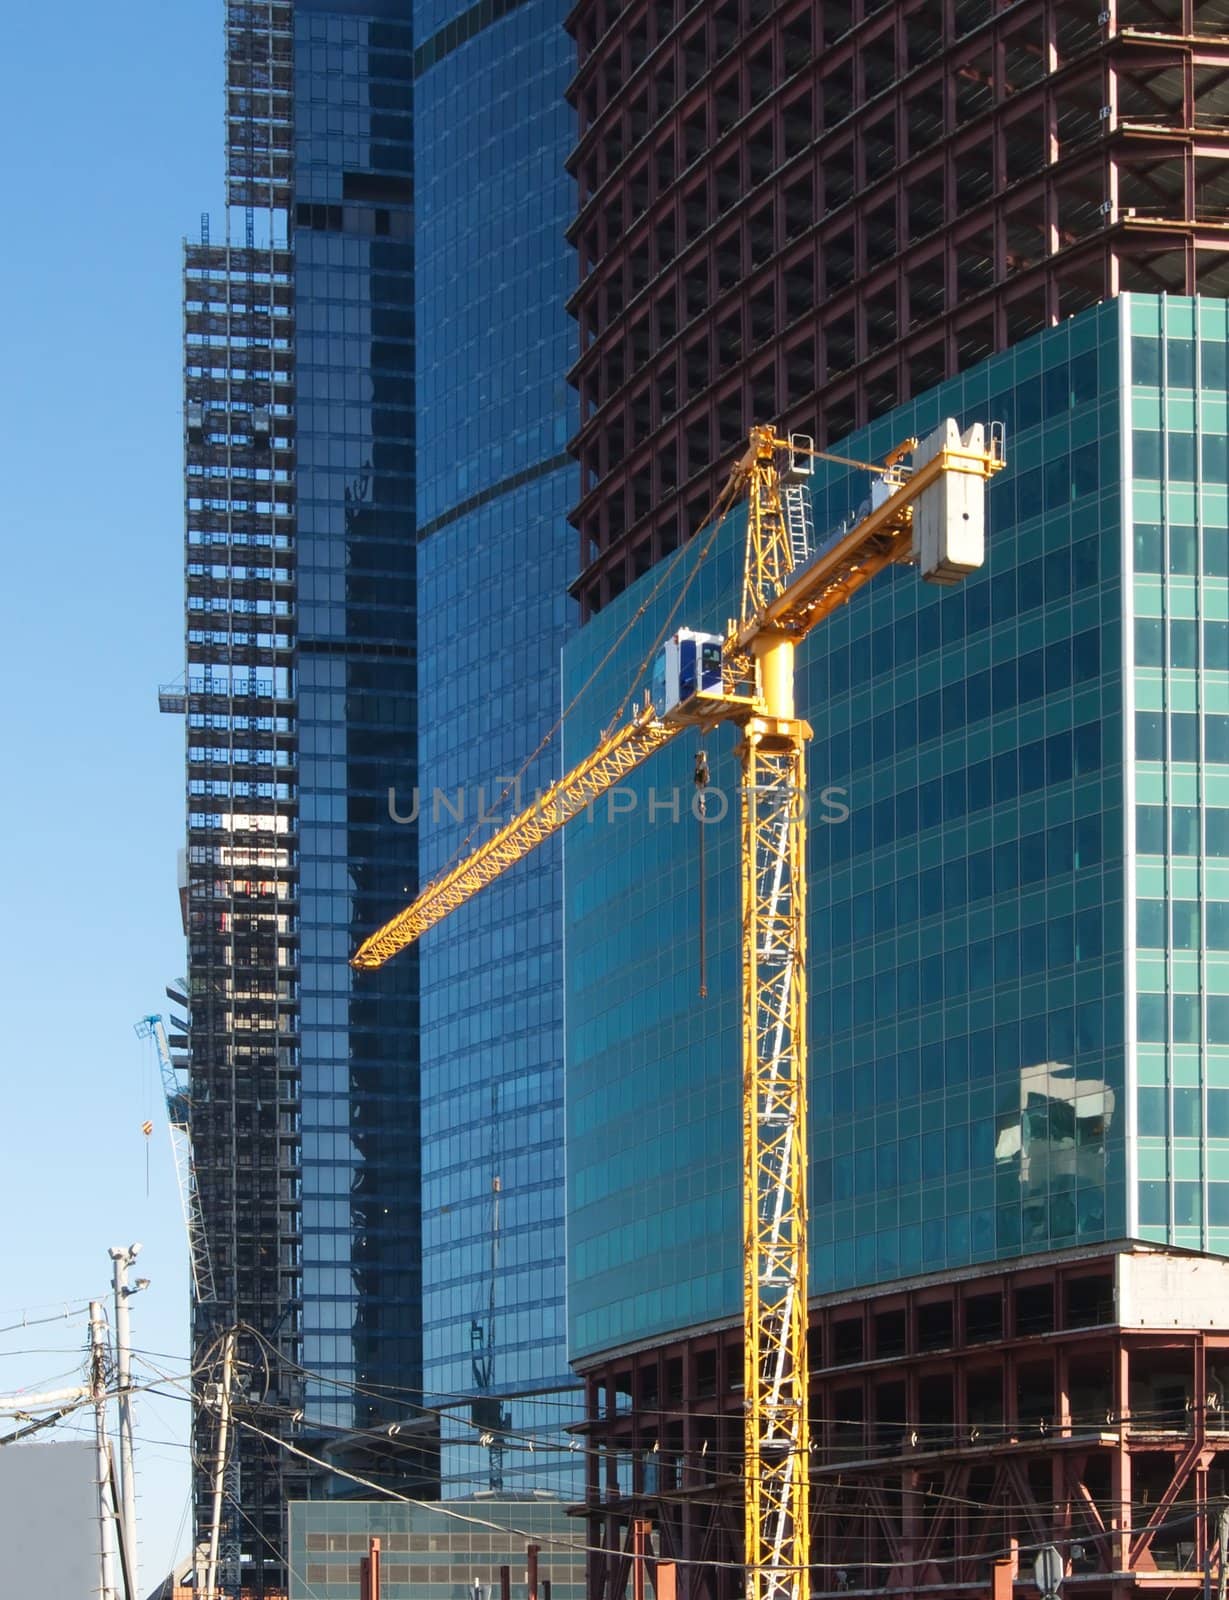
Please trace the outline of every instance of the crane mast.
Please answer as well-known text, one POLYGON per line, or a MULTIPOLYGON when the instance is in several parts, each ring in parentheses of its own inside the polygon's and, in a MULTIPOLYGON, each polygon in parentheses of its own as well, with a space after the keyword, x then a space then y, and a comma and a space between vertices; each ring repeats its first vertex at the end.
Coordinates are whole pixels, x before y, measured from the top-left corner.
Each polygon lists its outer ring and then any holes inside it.
POLYGON ((137 1036, 154 1040, 161 1077, 187 1240, 194 1302, 199 1308, 216 1303, 217 1294, 197 1184, 191 1141, 189 1092, 179 1079, 171 1053, 162 1015, 154 1014, 143 1018, 133 1026, 137 1036))
POLYGON ((379 966, 540 842, 683 729, 733 721, 742 733, 735 752, 742 768, 741 845, 743 1292, 745 1398, 744 1485, 746 1600, 805 1600, 809 1589, 809 1477, 806 1162, 806 745, 812 730, 795 712, 796 644, 888 564, 916 560, 928 582, 952 584, 982 563, 985 482, 1004 466, 1001 429, 960 429, 949 419, 922 444, 911 438, 880 465, 844 461, 874 474, 867 504, 815 548, 800 489, 815 458, 833 460, 800 435, 784 440, 769 427, 756 427, 730 482, 749 507, 741 614, 723 639, 680 631, 666 647, 661 690, 531 807, 422 892, 415 902, 362 944, 351 963, 358 968, 379 966))
MULTIPOLYGON (((807 1271, 806 1182, 805 746, 812 729, 794 715, 794 639, 787 633, 765 629, 748 641, 759 703, 755 714, 744 718, 737 753, 742 769, 741 848, 742 1067, 744 1390, 744 1521, 749 1600, 772 1600, 805 1593, 809 1535, 809 1440, 806 1355, 807 1271)), ((745 469, 748 479, 748 526, 742 620, 753 619, 783 589, 793 568, 794 554, 782 500, 775 437, 767 429, 754 436, 745 469)))
MULTIPOLYGON (((137 1037, 153 1039, 163 1088, 189 1255, 193 1306, 196 1316, 207 1321, 216 1318, 221 1310, 197 1181, 192 1142, 190 1094, 179 1076, 163 1016, 151 1013, 133 1025, 137 1037)), ((240 1592, 240 1546, 235 1509, 240 1505, 239 1458, 232 1439, 228 1449, 225 1434, 220 1431, 215 1474, 215 1491, 210 1526, 217 1594, 240 1592)), ((186 997, 168 989, 168 999, 182 1003, 186 997)), ((206 1392, 216 1398, 215 1386, 209 1385, 206 1392)))

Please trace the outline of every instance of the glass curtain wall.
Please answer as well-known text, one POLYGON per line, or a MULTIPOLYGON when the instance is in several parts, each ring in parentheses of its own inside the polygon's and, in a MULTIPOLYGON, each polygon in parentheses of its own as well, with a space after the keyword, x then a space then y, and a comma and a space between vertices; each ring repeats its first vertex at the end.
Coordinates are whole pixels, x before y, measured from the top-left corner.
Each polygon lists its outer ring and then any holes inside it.
MULTIPOLYGON (((525 765, 559 715, 559 651, 567 633, 575 539, 566 522, 576 480, 565 446, 576 420, 565 374, 575 358, 574 330, 564 308, 575 266, 564 237, 574 199, 563 165, 572 132, 564 91, 573 58, 560 0, 531 0, 504 15, 447 0, 419 0, 415 23, 416 256, 420 702, 418 834, 423 882, 558 773, 558 743, 525 765)), ((575 1413, 564 1347, 562 1047, 559 855, 557 846, 540 850, 429 934, 421 946, 425 1369, 427 1388, 444 1411, 443 1493, 573 1488, 561 1428, 575 1413)))
POLYGON ((299 683, 302 880, 302 1203, 303 1362, 308 1370, 307 1425, 355 1429, 403 1415, 421 1400, 420 1227, 416 959, 412 953, 378 974, 355 976, 346 964, 360 937, 402 903, 417 871, 415 831, 392 824, 384 801, 389 783, 413 770, 416 730, 414 502, 411 32, 400 5, 374 0, 355 6, 299 0, 295 8, 295 211, 293 216, 298 352, 299 683))
POLYGON ((1146 1239, 1229 1254, 1229 490, 1226 303, 1221 300, 1133 297, 1127 311, 1130 333, 1128 378, 1132 625, 1128 641, 1134 668, 1133 848, 1128 855, 1133 885, 1138 1164, 1137 1232, 1146 1239))
MULTIPOLYGON (((950 591, 924 585, 908 567, 887 571, 817 631, 800 651, 799 713, 811 720, 809 866, 811 1288, 816 1293, 1121 1235, 1126 1227, 1121 458, 1119 304, 1108 303, 1015 347, 889 414, 841 447, 856 459, 878 459, 908 435, 925 435, 944 415, 1006 424, 1009 467, 991 486, 986 569, 950 591)), ((683 736, 625 784, 616 825, 601 807, 566 836, 570 1332, 572 1357, 740 1313, 737 769, 729 731, 708 742, 716 799, 704 828, 706 908, 700 897, 700 825, 689 810, 695 738, 683 736), (706 918, 708 998, 699 998, 700 917, 706 918)), ((614 654, 568 727, 567 758, 583 756, 634 677, 696 559, 700 539, 589 622, 565 652, 565 694, 582 684, 613 645, 614 654)), ((721 632, 737 606, 744 519, 736 517, 717 539, 675 621, 721 632)), ((867 475, 820 463, 811 487, 817 531, 836 525, 867 495, 867 475)))

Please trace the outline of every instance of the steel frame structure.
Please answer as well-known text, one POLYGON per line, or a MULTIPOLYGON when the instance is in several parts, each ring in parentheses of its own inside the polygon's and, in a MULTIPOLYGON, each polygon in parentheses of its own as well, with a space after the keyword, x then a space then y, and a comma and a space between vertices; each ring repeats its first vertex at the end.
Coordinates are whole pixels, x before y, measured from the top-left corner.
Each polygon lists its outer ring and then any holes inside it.
MULTIPOLYGON (((1033 1550, 1051 1541, 1061 1549, 1072 1588, 1092 1600, 1121 1600, 1147 1592, 1193 1597, 1203 1592, 1205 1560, 1217 1568, 1217 1511, 1229 1489, 1229 1321, 1212 1327, 1174 1324, 1164 1304, 1140 1325, 1118 1318, 1116 1277, 1124 1256, 1199 1265, 1181 1253, 1123 1244, 967 1272, 955 1283, 934 1276, 850 1299, 829 1297, 811 1309, 811 1595, 896 1594, 903 1600, 949 1600, 989 1589, 990 1563, 1017 1544, 1025 1568, 1033 1550)), ((734 1326, 606 1357, 585 1371, 589 1600, 621 1600, 630 1579, 632 1522, 648 1519, 654 1527, 650 1562, 674 1561, 680 1600, 732 1600, 740 1591, 742 1339, 734 1326)))
POLYGON ((725 0, 577 0, 568 21, 577 41, 576 142, 578 285, 572 300, 582 349, 571 376, 580 393, 581 425, 571 447, 581 463, 581 496, 573 515, 582 545, 575 592, 590 615, 696 530, 753 418, 830 442, 993 352, 1119 291, 1229 292, 1229 143, 1221 108, 1229 65, 1229 9, 1216 0, 1024 0, 1007 7, 980 0, 725 0))
MULTIPOLYGON (((198 1462, 214 1459, 217 1417, 204 1401, 216 1366, 218 1327, 243 1321, 263 1336, 239 1339, 239 1363, 259 1376, 256 1390, 291 1414, 302 1400, 293 1364, 299 1359, 299 1177, 297 730, 294 695, 296 560, 293 259, 275 222, 291 201, 293 8, 289 0, 228 0, 226 11, 226 200, 245 211, 241 239, 212 240, 204 222, 200 241, 185 243, 186 678, 181 696, 164 698, 164 708, 187 713, 188 839, 184 914, 188 945, 188 1095, 200 1214, 211 1254, 216 1295, 194 1318, 194 1446, 198 1462), (270 242, 257 242, 257 212, 270 242)), ((279 1564, 286 1498, 307 1491, 302 1465, 257 1437, 240 1432, 229 1466, 225 1499, 243 1510, 242 1526, 228 1533, 227 1587, 237 1587, 239 1566, 254 1595, 285 1592, 285 1571, 279 1564)), ((210 1516, 208 1471, 193 1475, 198 1539, 210 1516)))

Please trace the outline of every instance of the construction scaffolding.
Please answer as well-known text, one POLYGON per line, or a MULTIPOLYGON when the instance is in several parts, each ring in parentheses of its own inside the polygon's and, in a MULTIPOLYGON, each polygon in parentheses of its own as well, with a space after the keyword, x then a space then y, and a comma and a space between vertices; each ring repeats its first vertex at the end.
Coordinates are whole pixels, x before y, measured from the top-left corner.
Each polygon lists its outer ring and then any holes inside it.
MULTIPOLYGON (((201 1215, 213 1265, 217 1296, 207 1315, 194 1318, 195 1460, 208 1464, 216 1448, 217 1409, 209 1405, 220 1326, 242 1323, 257 1331, 239 1340, 238 1369, 263 1400, 292 1414, 301 1402, 299 1380, 279 1359, 297 1363, 300 1285, 296 717, 295 713, 295 455, 292 257, 283 245, 291 170, 292 5, 284 2, 226 7, 227 195, 244 212, 242 242, 212 243, 206 218, 199 242, 186 244, 184 282, 186 527, 186 676, 176 692, 159 695, 163 709, 186 715, 188 813, 185 906, 189 1014, 171 1044, 187 1051, 192 1144, 201 1215)), ((288 1495, 303 1492, 301 1462, 241 1430, 228 1476, 221 1587, 258 1596, 284 1592, 284 1505, 288 1495)), ((199 1469, 195 1492, 198 1545, 210 1515, 207 1469, 199 1469)))

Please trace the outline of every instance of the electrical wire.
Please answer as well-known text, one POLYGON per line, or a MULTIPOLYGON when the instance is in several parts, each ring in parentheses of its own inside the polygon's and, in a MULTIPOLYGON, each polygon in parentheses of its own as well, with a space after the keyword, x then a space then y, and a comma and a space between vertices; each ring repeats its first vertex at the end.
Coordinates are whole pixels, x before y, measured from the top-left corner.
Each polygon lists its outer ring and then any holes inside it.
MULTIPOLYGON (((727 1492, 724 1498, 716 1499, 696 1495, 693 1489, 678 1491, 662 1491, 648 1497, 692 1504, 722 1505, 728 1503, 729 1496, 741 1487, 741 1471, 726 1476, 724 1483, 716 1476, 712 1486, 719 1491, 724 1487, 727 1492)), ((980 1509, 982 1502, 951 1495, 928 1486, 920 1491, 892 1485, 880 1485, 880 1493, 904 1495, 921 1491, 932 1504, 947 1503, 965 1508, 980 1509)), ((609 1465, 612 1456, 630 1465, 636 1458, 644 1458, 655 1453, 644 1446, 621 1449, 600 1445, 583 1449, 584 1455, 593 1455, 602 1465, 609 1465)), ((725 1452, 713 1450, 702 1458, 713 1464, 714 1472, 719 1471, 723 1459, 728 1459, 740 1470, 743 1458, 741 1450, 725 1452)), ((891 1464, 898 1460, 902 1470, 926 1471, 928 1464, 923 1454, 909 1456, 880 1458, 891 1464)), ((533 1454, 541 1445, 540 1436, 505 1434, 505 1438, 515 1448, 519 1444, 533 1454)), ((284 1408, 264 1407, 265 1412, 293 1422, 300 1416, 284 1408)), ((353 1430, 342 1425, 314 1422, 314 1428, 346 1434, 353 1430)), ((299 1369, 307 1376, 327 1382, 334 1381, 338 1387, 352 1387, 321 1374, 313 1374, 307 1369, 299 1369)), ((1006 1432, 1015 1439, 1026 1431, 1006 1424, 1006 1432)), ((945 1429, 945 1443, 949 1442, 951 1431, 947 1424, 935 1424, 936 1429, 945 1429)), ((696 1451, 687 1452, 691 1459, 683 1465, 695 1469, 696 1451)), ((850 1469, 838 1461, 828 1464, 838 1472, 850 1469)), ((709 1421, 717 1420, 713 1413, 702 1413, 709 1421)), ((572 1451, 577 1441, 569 1441, 568 1449, 572 1451)), ((725 1413, 727 1421, 738 1414, 725 1413)), ((812 1444, 812 1454, 822 1447, 812 1444)), ((944 1470, 936 1462, 933 1470, 944 1470)), ((563 1448, 560 1444, 556 1449, 561 1454, 563 1448)), ((676 1453, 667 1451, 668 1458, 676 1453)))
MULTIPOLYGON (((280 1355, 275 1345, 256 1329, 246 1324, 243 1328, 288 1369, 306 1378, 374 1400, 385 1400, 405 1397, 424 1412, 479 1429, 441 1404, 423 1404, 426 1393, 440 1400, 468 1406, 473 1397, 472 1391, 450 1393, 408 1386, 364 1384, 311 1370, 280 1355)), ((954 1440, 955 1424, 951 1419, 926 1420, 891 1416, 857 1418, 811 1414, 811 1427, 851 1427, 897 1431, 923 1439, 930 1437, 954 1440)), ((555 1400, 547 1396, 531 1396, 527 1402, 538 1409, 567 1409, 575 1420, 550 1431, 575 1435, 574 1430, 597 1428, 617 1423, 633 1415, 630 1410, 605 1413, 597 1418, 576 1416, 578 1408, 565 1400, 555 1400)), ((969 1422, 986 1442, 1053 1430, 1059 1424, 1039 1415, 1036 1419, 969 1422)), ((706 1421, 712 1423, 740 1416, 738 1410, 721 1411, 662 1407, 647 1402, 640 1409, 658 1422, 706 1421)), ((1128 1413, 1104 1413, 1106 1425, 1161 1423, 1173 1416, 1168 1408, 1134 1408, 1128 1413)), ((523 1439, 541 1440, 545 1429, 536 1427, 515 1430, 523 1439)), ((1091 1418, 1076 1424, 1091 1430, 1095 1420, 1091 1418)))
MULTIPOLYGON (((741 1487, 741 1475, 731 1472, 723 1477, 715 1475, 710 1487, 717 1492, 714 1496, 697 1495, 694 1488, 681 1490, 637 1491, 645 1498, 662 1502, 716 1508, 727 1504, 741 1487)), ((949 1504, 957 1508, 982 1509, 983 1502, 936 1490, 931 1486, 910 1489, 900 1485, 878 1484, 878 1493, 889 1495, 922 1494, 930 1505, 949 1504)), ((645 1449, 609 1451, 601 1446, 590 1451, 602 1465, 609 1465, 612 1456, 631 1465, 635 1457, 644 1457, 654 1453, 645 1449)), ((923 1456, 888 1458, 890 1464, 898 1463, 902 1470, 926 1471, 928 1464, 923 1456)), ((313 1429, 345 1435, 353 1431, 350 1427, 318 1421, 312 1424, 313 1429)), ((298 1421, 298 1415, 283 1408, 265 1407, 261 1410, 284 1421, 298 1421)), ((830 1464, 835 1471, 851 1470, 856 1475, 853 1485, 831 1485, 836 1489, 844 1487, 856 1492, 859 1475, 868 1469, 844 1468, 839 1461, 830 1464)), ((712 1451, 700 1458, 713 1464, 715 1472, 720 1468, 721 1452, 712 1451)), ((160 1380, 180 1387, 189 1380, 190 1374, 181 1379, 165 1374, 160 1380)), ((697 1453, 693 1450, 687 1453, 691 1459, 683 1462, 684 1470, 695 1470, 697 1453)), ((134 1386, 133 1392, 167 1393, 151 1385, 134 1386)), ((191 1393, 170 1393, 166 1397, 191 1403, 191 1393)), ((728 1458, 741 1468, 742 1452, 728 1452, 728 1458)), ((182 1441, 164 1440, 155 1442, 186 1448, 182 1441)), ((1185 1502, 1174 1502, 1174 1509, 1180 1508, 1185 1502)), ((830 1480, 820 1479, 817 1488, 830 1480)), ((944 1470, 937 1462, 933 1470, 944 1470)), ((630 1488, 625 1497, 634 1497, 630 1488)))
MULTIPOLYGON (((436 1512, 490 1530, 515 1533, 540 1544, 560 1545, 573 1553, 611 1555, 611 1548, 563 1540, 538 1532, 531 1533, 517 1528, 507 1529, 488 1520, 457 1511, 447 1503, 423 1501, 339 1468, 236 1415, 238 1425, 324 1470, 340 1475, 389 1499, 436 1512)), ((1067 1548, 1114 1536, 1129 1538, 1148 1531, 1150 1522, 1141 1527, 1107 1530, 1103 1533, 1085 1532, 1065 1540, 1048 1538, 1035 1544, 1017 1543, 1017 1552, 1022 1555, 1038 1552, 1049 1544, 1067 1548)), ((902 1561, 865 1559, 855 1563, 850 1557, 840 1562, 812 1561, 807 1564, 812 1570, 843 1571, 852 1565, 889 1568, 917 1568, 933 1565, 936 1558, 932 1556, 902 1561)), ((707 1558, 669 1558, 678 1566, 745 1571, 745 1563, 707 1558)), ((1193 1521, 1206 1506, 1205 1501, 1174 1502, 1169 1509, 1191 1507, 1190 1516, 1166 1517, 1163 1526, 1166 1531, 1193 1521)), ((1028 1508, 1023 1505, 1001 1509, 998 1514, 1027 1514, 1028 1508)), ((583 1515, 602 1515, 602 1506, 586 1507, 583 1515)), ((850 1492, 858 1492, 860 1485, 849 1485, 850 1492)), ((963 1502, 981 1508, 982 1502, 963 1502)), ((989 1553, 982 1559, 994 1559, 989 1553)), ((993 1504, 985 1509, 995 1511, 993 1504)))
MULTIPOLYGON (((89 1302, 83 1302, 78 1305, 66 1306, 60 1314, 38 1318, 23 1317, 21 1321, 0 1328, 0 1335, 33 1327, 68 1321, 71 1316, 88 1313, 89 1302)), ((5 1356, 11 1352, 0 1352, 0 1357, 5 1356)))
MULTIPOLYGON (((258 1426, 238 1412, 234 1421, 279 1447, 288 1450, 324 1470, 349 1479, 380 1494, 403 1503, 427 1507, 473 1523, 506 1532, 503 1526, 456 1511, 437 1502, 427 1502, 405 1495, 327 1462, 258 1426)), ((921 1496, 927 1507, 980 1511, 993 1518, 1028 1516, 1029 1507, 1022 1502, 987 1502, 936 1490, 932 1485, 912 1486, 876 1484, 878 1495, 921 1496)), ((731 1475, 724 1485, 718 1480, 711 1487, 727 1491, 724 1495, 698 1496, 692 1491, 671 1491, 637 1496, 620 1494, 620 1498, 636 1498, 714 1510, 728 1510, 736 1503, 742 1478, 731 1475)), ((1169 1506, 1164 1520, 1152 1532, 1171 1531, 1190 1522, 1207 1509, 1207 1502, 1200 1499, 1176 1498, 1169 1506)), ((1045 1540, 1063 1547, 1092 1543, 1114 1536, 1129 1538, 1148 1531, 1150 1522, 1139 1528, 1108 1530, 1091 1527, 1066 1539, 1045 1540)), ((881 1558, 847 1555, 839 1562, 813 1562, 809 1564, 822 1570, 838 1571, 861 1565, 872 1569, 927 1564, 916 1562, 899 1563, 881 1558)), ((525 1537, 562 1546, 573 1553, 611 1554, 609 1547, 588 1545, 512 1529, 525 1537)), ((833 1496, 863 1494, 865 1486, 856 1476, 850 1483, 817 1484, 817 1489, 827 1487, 833 1496)), ((819 1518, 846 1519, 854 1508, 820 1505, 816 1508, 819 1518)), ((742 1570, 742 1563, 699 1559, 680 1563, 703 1567, 721 1567, 742 1570)), ((188 1443, 177 1440, 150 1441, 188 1450, 199 1469, 199 1458, 188 1443)), ((600 1502, 587 1508, 588 1515, 611 1515, 609 1503, 600 1502)), ((194 1375, 190 1373, 181 1378, 165 1374, 162 1380, 179 1387, 194 1375)), ((86 1431, 57 1417, 53 1423, 73 1433, 86 1431)), ((858 1535, 847 1533, 846 1537, 866 1541, 883 1537, 869 1532, 858 1535)), ((134 1386, 134 1392, 161 1392, 148 1385, 134 1386)), ((236 1507, 263 1540, 264 1536, 244 1513, 242 1507, 236 1507)), ((1023 1554, 1043 1546, 1019 1545, 1023 1554)), ((190 1395, 171 1394, 167 1397, 190 1401, 190 1395)), ((45 1419, 41 1426, 53 1426, 52 1419, 45 1419)), ((902 1461, 902 1469, 910 1464, 902 1461)))
MULTIPOLYGON (((707 1486, 713 1491, 711 1495, 697 1495, 694 1490, 664 1490, 642 1496, 650 1500, 716 1509, 729 1506, 741 1487, 741 1477, 736 1473, 728 1474, 724 1480, 718 1474, 722 1455, 741 1464, 741 1452, 711 1451, 706 1458, 714 1464, 714 1482, 707 1486)), ((209 1366, 211 1356, 219 1347, 223 1335, 219 1335, 198 1361, 183 1375, 158 1371, 155 1366, 155 1382, 132 1385, 132 1392, 158 1394, 187 1403, 192 1403, 191 1389, 180 1393, 209 1366), (171 1385, 171 1392, 161 1388, 162 1383, 171 1385)), ((933 1484, 915 1488, 906 1488, 902 1485, 881 1484, 876 1486, 879 1495, 921 1494, 929 1507, 949 1506, 954 1509, 983 1510, 986 1503, 936 1489, 933 1484)), ((657 1452, 629 1440, 582 1446, 581 1453, 594 1456, 604 1465, 609 1465, 612 1458, 631 1465, 637 1457, 645 1457, 657 1452)), ((1165 1431, 1184 1433, 1186 1428, 1174 1428, 1172 1411, 1155 1409, 1144 1412, 1137 1411, 1119 1421, 1169 1423, 1165 1431)), ((862 1475, 855 1467, 849 1483, 832 1482, 829 1473, 816 1484, 817 1488, 827 1487, 833 1495, 860 1493, 862 1475)), ((82 1400, 53 1419, 42 1419, 35 1425, 39 1428, 58 1426, 73 1432, 79 1431, 69 1419, 72 1413, 89 1404, 90 1400, 82 1400)), ((1184 1513, 1189 1507, 1193 1516, 1201 1507, 1203 1502, 1177 1499, 1171 1505, 1164 1526, 1168 1528, 1177 1525, 1174 1513, 1184 1513)), ((926 1471, 927 1463, 923 1455, 912 1455, 905 1457, 890 1457, 889 1462, 898 1462, 902 1470, 926 1471)), ((532 1452, 542 1446, 542 1436, 535 1429, 509 1441, 532 1452)), ((361 1387, 298 1367, 303 1376, 361 1393, 361 1387)), ((1003 1505, 989 1508, 995 1515, 1024 1514, 1023 1505, 1003 1505)), ((951 1425, 943 1421, 932 1424, 938 1435, 945 1435, 945 1442, 951 1439, 951 1425)), ((1094 1528, 1069 1541, 1079 1543, 1102 1537, 1094 1528)), ((835 1519, 848 1514, 837 1508, 821 1508, 819 1515, 835 1519)), ((145 1436, 146 1442, 162 1444, 174 1448, 191 1448, 178 1440, 150 1440, 145 1436)), ((679 1414, 703 1418, 710 1422, 722 1420, 715 1412, 679 1414)), ((1004 1432, 1018 1438, 1022 1432, 1018 1425, 1003 1424, 1004 1432)), ((308 1452, 299 1451, 328 1471, 339 1470, 329 1463, 321 1463, 308 1452)), ((424 1414, 439 1416, 446 1415, 435 1408, 424 1408, 424 1414)), ((571 1452, 579 1441, 573 1436, 567 1440, 567 1449, 571 1452)), ((738 1412, 723 1413, 726 1422, 737 1419, 738 1412)), ((249 1327, 246 1332, 253 1333, 272 1349, 271 1343, 249 1327)), ((696 1457, 693 1449, 690 1463, 682 1463, 694 1470, 696 1457)), ((623 1413, 600 1421, 617 1423, 623 1413)), ((602 1514, 606 1507, 600 1504, 592 1508, 596 1514, 602 1514)), ((268 1407, 264 1410, 278 1416, 280 1408, 268 1407)), ((830 1464, 839 1473, 843 1471, 840 1461, 830 1464)), ((934 1471, 944 1471, 942 1464, 934 1463, 934 1471)), ((142 1356, 146 1365, 154 1367, 148 1356, 142 1356)), ((343 1433, 351 1431, 338 1425, 336 1431, 343 1433)), ((561 1440, 556 1449, 562 1454, 564 1446, 561 1440)), ((676 1452, 666 1452, 667 1459, 672 1458, 676 1452)), ((236 1419, 248 1424, 250 1419, 236 1419)), ((381 1486, 373 1485, 375 1489, 382 1491, 381 1486)), ((274 1435, 267 1436, 280 1443, 274 1435)), ((395 1496, 407 1500, 411 1497, 395 1496)), ((852 1564, 848 1558, 844 1565, 852 1564)), ((629 1489, 627 1497, 633 1497, 629 1489)))
POLYGON ((47 1417, 32 1422, 21 1428, 6 1435, 0 1436, 0 1447, 16 1443, 46 1428, 59 1425, 78 1407, 74 1405, 64 1407, 47 1417))
MULTIPOLYGON (((258 1340, 283 1367, 311 1380, 373 1400, 386 1401, 403 1397, 425 1413, 465 1423, 449 1406, 466 1406, 473 1400, 473 1391, 428 1391, 414 1386, 364 1384, 307 1368, 280 1355, 276 1346, 256 1329, 246 1325, 243 1330, 258 1340), (428 1405, 423 1402, 427 1392, 442 1403, 428 1405)), ((525 1440, 539 1441, 548 1433, 568 1433, 614 1425, 635 1415, 631 1409, 606 1412, 597 1417, 583 1416, 579 1404, 547 1394, 526 1396, 511 1394, 503 1398, 519 1399, 535 1410, 566 1410, 571 1420, 556 1426, 544 1424, 517 1430, 525 1440)), ((929 1420, 894 1416, 854 1417, 811 1414, 812 1427, 853 1428, 916 1435, 919 1441, 930 1438, 953 1438, 956 1426, 952 1419, 929 1420)), ((1118 1413, 1108 1409, 1094 1417, 1076 1417, 1075 1426, 1091 1431, 1102 1419, 1105 1426, 1163 1424, 1173 1420, 1172 1407, 1156 1407, 1118 1413)), ((969 1421, 983 1442, 1055 1429, 1059 1424, 1040 1414, 1034 1419, 969 1421)), ((641 1403, 640 1414, 658 1423, 729 1420, 738 1411, 658 1406, 650 1401, 641 1403)), ((159 1352, 135 1346, 130 1353, 157 1371, 153 1358, 181 1359, 183 1352, 159 1352)), ((76 1373, 72 1367, 23 1386, 36 1391, 76 1373)), ((46 1348, 0 1354, 18 1356, 75 1353, 57 1348, 46 1348)), ((203 1370, 219 1340, 199 1356, 196 1370, 203 1370)))
MULTIPOLYGON (((876 1493, 924 1498, 929 1505, 985 1511, 998 1516, 1027 1514, 1028 1507, 1021 1503, 990 1503, 925 1487, 909 1487, 875 1484, 876 1493)), ((619 1499, 637 1499, 686 1506, 699 1506, 712 1509, 728 1508, 741 1487, 741 1477, 729 1477, 722 1486, 728 1491, 722 1498, 698 1496, 692 1491, 667 1492, 662 1494, 620 1493, 619 1499)), ((1169 1507, 1170 1512, 1190 1512, 1192 1516, 1166 1517, 1163 1527, 1180 1526, 1207 1507, 1208 1502, 1196 1497, 1176 1499, 1169 1507)), ((297 1452, 329 1472, 352 1478, 365 1486, 366 1481, 298 1448, 297 1452)), ((440 1502, 423 1502, 376 1484, 369 1484, 377 1491, 405 1503, 439 1508, 440 1502)), ((156 1440, 151 1442, 189 1451, 199 1469, 199 1458, 189 1442, 181 1440, 156 1440)), ((610 1516, 612 1509, 608 1501, 588 1505, 583 1515, 610 1516)), ((1087 1542, 1093 1538, 1108 1537, 1116 1530, 1094 1531, 1072 1536, 1071 1543, 1087 1542)), ((863 1493, 864 1485, 856 1481, 827 1486, 854 1495, 863 1493)), ((819 1505, 814 1515, 837 1517, 848 1514, 840 1509, 829 1510, 819 1505)), ((1124 1528, 1119 1531, 1128 1537, 1147 1530, 1149 1524, 1141 1528, 1124 1528)), ((1128 1501, 1101 1501, 1106 1506, 1127 1507, 1128 1501)), ((88 1433, 92 1431, 73 1426, 65 1431, 88 1433)))

